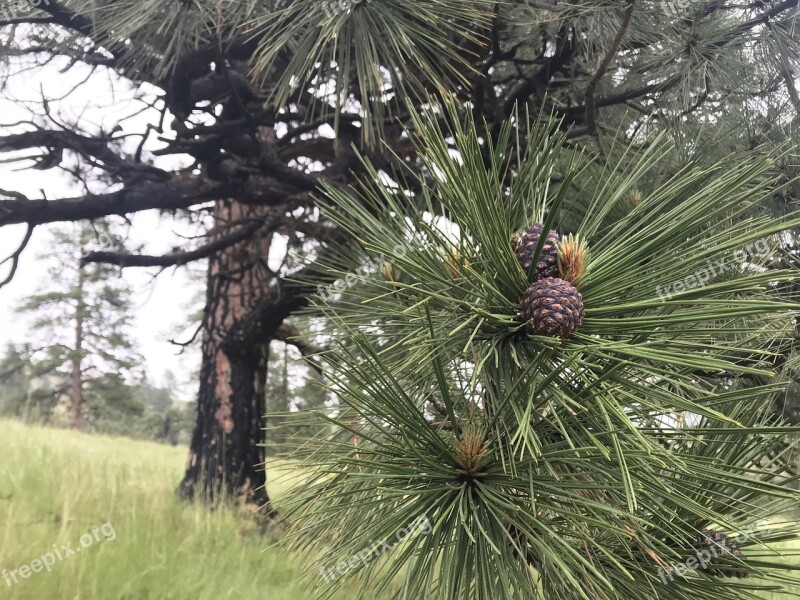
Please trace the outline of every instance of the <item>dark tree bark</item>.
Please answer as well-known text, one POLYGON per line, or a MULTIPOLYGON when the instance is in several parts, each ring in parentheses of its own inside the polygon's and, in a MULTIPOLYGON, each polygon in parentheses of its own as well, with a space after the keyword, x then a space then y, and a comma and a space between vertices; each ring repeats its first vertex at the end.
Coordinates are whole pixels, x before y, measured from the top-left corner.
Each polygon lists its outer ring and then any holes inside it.
MULTIPOLYGON (((269 295, 275 275, 268 267, 268 258, 272 234, 267 234, 255 240, 250 238, 213 255, 209 261, 207 302, 204 310, 201 375, 195 424, 184 478, 180 486, 181 495, 189 499, 198 497, 210 501, 233 496, 243 503, 260 509, 262 516, 269 518, 273 513, 265 487, 264 442, 265 387, 270 334, 268 330, 263 337, 239 338, 236 333, 261 308, 264 297, 269 295)), ((249 219, 264 219, 268 209, 244 205, 234 201, 218 201, 214 213, 218 236, 224 235, 225 225, 249 219)))

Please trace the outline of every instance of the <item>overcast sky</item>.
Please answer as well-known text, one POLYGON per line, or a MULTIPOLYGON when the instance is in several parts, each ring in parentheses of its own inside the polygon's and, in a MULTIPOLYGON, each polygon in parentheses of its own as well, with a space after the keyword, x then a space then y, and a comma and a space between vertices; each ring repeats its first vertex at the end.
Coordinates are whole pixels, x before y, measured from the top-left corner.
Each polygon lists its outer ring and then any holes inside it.
MULTIPOLYGON (((167 270, 154 280, 149 271, 130 269, 123 272, 123 277, 134 286, 136 311, 135 336, 145 359, 148 377, 153 383, 162 384, 167 369, 173 371, 180 382, 186 382, 181 388, 181 396, 192 395, 190 379, 197 366, 197 353, 178 356, 176 346, 168 342, 185 320, 186 310, 197 290, 197 284, 190 281, 183 270, 167 270)), ((23 255, 16 275, 12 283, 0 290, 0 345, 5 346, 6 342, 25 342, 28 338, 28 324, 26 318, 14 312, 14 307, 27 295, 46 285, 47 265, 36 257, 45 247, 48 236, 45 227, 36 231, 29 246, 23 255)), ((169 222, 160 220, 156 214, 136 216, 134 231, 147 231, 151 240, 174 240, 169 222)), ((24 228, 16 227, 0 229, 0 252, 4 257, 13 251, 24 233, 24 228)), ((4 267, 0 279, 5 278, 6 268, 4 267)))
MULTIPOLYGON (((123 275, 136 289, 136 335, 146 362, 149 379, 155 383, 162 383, 166 369, 173 371, 180 381, 189 381, 197 366, 198 355, 178 356, 176 347, 167 341, 175 335, 177 326, 184 322, 187 307, 197 292, 198 282, 191 282, 183 270, 167 270, 152 281, 153 270, 127 269, 123 275)), ((50 110, 62 123, 81 121, 84 125, 101 127, 108 132, 121 117, 130 113, 142 105, 132 102, 133 92, 118 83, 114 84, 105 73, 98 73, 85 85, 63 100, 51 103, 50 110)), ((24 342, 27 338, 27 322, 13 310, 20 300, 41 286, 48 266, 36 257, 44 248, 49 235, 46 226, 35 229, 32 240, 21 259, 18 271, 12 283, 0 290, 0 345, 5 346, 6 342, 24 342)), ((62 96, 71 83, 82 79, 86 75, 78 70, 64 74, 54 67, 15 80, 3 93, 16 101, 0 100, 0 135, 31 129, 25 125, 8 126, 31 119, 24 107, 26 103, 39 97, 40 87, 51 98, 62 96)), ((0 164, 0 189, 19 191, 34 199, 42 198, 42 189, 49 199, 82 195, 82 190, 74 184, 66 174, 57 170, 31 170, 32 160, 22 163, 0 164)), ((151 211, 133 216, 132 241, 145 243, 148 253, 160 253, 181 242, 175 233, 196 234, 184 225, 151 211)), ((0 261, 14 251, 25 233, 24 225, 0 228, 0 261)), ((154 115, 146 113, 124 124, 125 132, 142 131, 154 115)), ((181 389, 181 396, 193 396, 195 384, 188 384, 181 389)), ((9 265, 0 266, 0 280, 4 279, 9 265)), ((150 148, 157 147, 155 139, 150 148)), ((99 185, 95 192, 103 191, 99 185)))

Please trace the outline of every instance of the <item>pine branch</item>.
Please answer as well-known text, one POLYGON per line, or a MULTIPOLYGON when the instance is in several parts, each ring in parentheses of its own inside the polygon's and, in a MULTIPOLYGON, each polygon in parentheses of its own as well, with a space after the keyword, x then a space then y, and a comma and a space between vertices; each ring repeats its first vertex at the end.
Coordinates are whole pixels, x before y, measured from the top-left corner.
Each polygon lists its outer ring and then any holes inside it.
POLYGON ((82 264, 95 263, 102 263, 115 265, 121 268, 134 267, 161 267, 182 266, 191 262, 207 258, 223 250, 250 238, 258 233, 265 233, 276 230, 282 225, 282 221, 269 224, 257 221, 240 227, 234 232, 219 238, 210 243, 195 249, 161 255, 146 255, 99 251, 89 253, 82 260, 82 264))
POLYGON ((622 22, 616 35, 611 45, 602 60, 597 70, 587 85, 585 96, 585 127, 572 130, 569 132, 570 137, 575 137, 595 133, 597 126, 596 117, 595 94, 596 89, 600 81, 605 74, 618 51, 627 32, 631 22, 635 5, 635 0, 628 0, 628 4, 622 22))

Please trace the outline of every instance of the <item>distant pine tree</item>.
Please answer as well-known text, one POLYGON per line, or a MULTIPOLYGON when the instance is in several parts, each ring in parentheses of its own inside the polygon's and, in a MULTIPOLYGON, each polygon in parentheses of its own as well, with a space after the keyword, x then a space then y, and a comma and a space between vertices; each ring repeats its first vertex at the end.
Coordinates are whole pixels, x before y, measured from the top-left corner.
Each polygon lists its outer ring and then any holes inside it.
POLYGON ((38 348, 33 356, 39 376, 53 376, 56 393, 68 395, 70 402, 69 424, 79 429, 86 415, 85 390, 87 383, 112 375, 120 378, 141 371, 142 361, 132 337, 133 314, 132 290, 113 268, 102 264, 83 265, 82 259, 102 239, 105 245, 119 241, 104 224, 99 231, 89 224, 77 224, 52 230, 47 250, 39 258, 48 264, 48 279, 42 282, 38 292, 24 299, 16 310, 31 317, 31 343, 38 348))

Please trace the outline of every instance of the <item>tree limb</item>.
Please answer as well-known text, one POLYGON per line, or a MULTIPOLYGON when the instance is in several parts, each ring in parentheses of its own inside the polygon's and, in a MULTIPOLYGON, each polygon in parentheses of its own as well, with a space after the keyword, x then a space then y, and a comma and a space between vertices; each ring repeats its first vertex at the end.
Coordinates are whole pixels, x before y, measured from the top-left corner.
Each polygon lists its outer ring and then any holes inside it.
POLYGON ((4 19, 0 20, 0 27, 7 26, 14 26, 24 24, 36 25, 39 24, 54 24, 58 22, 55 19, 46 17, 15 17, 17 18, 4 19))
POLYGON ((616 55, 632 20, 633 11, 635 6, 635 0, 629 0, 622 23, 611 45, 589 83, 586 90, 585 97, 585 127, 570 131, 570 137, 587 134, 591 134, 595 132, 597 127, 596 120, 595 92, 598 84, 608 69, 613 59, 616 55))
POLYGON ((249 238, 261 230, 274 231, 281 223, 273 223, 266 227, 262 221, 256 221, 210 243, 190 251, 175 252, 162 255, 142 255, 101 251, 91 252, 82 259, 82 264, 93 263, 102 263, 115 265, 122 268, 131 267, 160 267, 181 266, 193 261, 203 259, 249 238))
POLYGON ((149 165, 130 162, 117 154, 107 145, 113 140, 103 137, 90 137, 68 130, 36 129, 38 130, 8 135, 0 137, 0 151, 16 151, 35 148, 45 148, 52 153, 60 155, 65 150, 70 150, 85 157, 94 158, 100 161, 113 172, 118 173, 124 170, 126 173, 142 175, 161 180, 166 180, 170 178, 170 173, 149 165))
POLYGON ((177 176, 166 182, 154 182, 144 181, 136 185, 107 193, 55 200, 30 200, 24 199, 0 200, 0 227, 8 225, 26 223, 32 226, 55 222, 97 219, 108 215, 120 215, 153 209, 173 210, 185 208, 214 199, 232 196, 238 189, 228 184, 214 184, 194 176, 187 177, 177 176))
POLYGON ((19 263, 19 259, 22 253, 27 246, 32 236, 34 225, 28 224, 26 233, 19 247, 10 255, 0 263, 2 265, 11 260, 11 267, 7 276, 0 284, 0 289, 11 282, 17 270, 19 263))
POLYGON ((89 19, 65 7, 57 0, 49 0, 51 1, 39 5, 37 8, 51 15, 54 22, 68 29, 70 29, 91 38, 95 33, 94 27, 89 19))
POLYGON ((301 354, 319 373, 323 373, 323 368, 319 359, 316 355, 321 351, 321 349, 309 343, 301 338, 299 330, 294 326, 288 323, 284 322, 277 329, 274 339, 296 347, 301 354))

